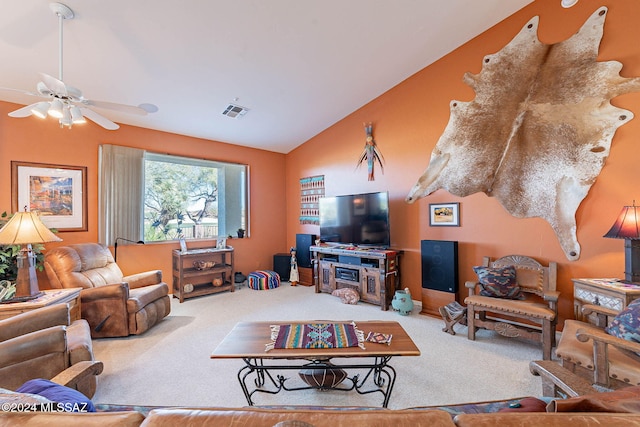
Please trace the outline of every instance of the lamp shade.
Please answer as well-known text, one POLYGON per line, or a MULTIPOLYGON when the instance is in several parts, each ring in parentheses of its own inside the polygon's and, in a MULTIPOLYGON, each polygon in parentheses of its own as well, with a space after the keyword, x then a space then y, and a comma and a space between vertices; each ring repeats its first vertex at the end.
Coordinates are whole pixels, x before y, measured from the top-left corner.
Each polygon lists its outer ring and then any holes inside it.
POLYGON ((16 212, 0 231, 0 244, 9 245, 18 245, 36 243, 63 241, 53 233, 43 224, 38 216, 35 212, 16 212))
POLYGON ((634 202, 633 206, 624 206, 617 219, 609 231, 603 236, 609 238, 617 238, 635 240, 640 240, 640 233, 638 221, 638 207, 636 207, 634 202))

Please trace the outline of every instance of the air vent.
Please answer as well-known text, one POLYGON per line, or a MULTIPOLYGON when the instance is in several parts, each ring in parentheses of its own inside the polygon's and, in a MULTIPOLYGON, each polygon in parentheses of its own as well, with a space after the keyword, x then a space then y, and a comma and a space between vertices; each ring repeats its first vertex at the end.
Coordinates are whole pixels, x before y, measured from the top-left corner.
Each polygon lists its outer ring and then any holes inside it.
POLYGON ((229 104, 225 109, 222 114, 228 117, 233 118, 238 118, 245 115, 249 110, 247 108, 233 104, 229 104))

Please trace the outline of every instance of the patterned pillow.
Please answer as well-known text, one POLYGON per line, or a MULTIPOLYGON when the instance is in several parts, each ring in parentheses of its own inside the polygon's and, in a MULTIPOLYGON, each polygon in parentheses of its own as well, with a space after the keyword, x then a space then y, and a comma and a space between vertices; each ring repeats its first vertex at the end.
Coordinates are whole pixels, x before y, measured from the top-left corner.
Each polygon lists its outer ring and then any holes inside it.
POLYGON ((604 329, 609 334, 629 341, 640 342, 640 300, 634 300, 612 320, 609 326, 604 329))
POLYGON ((516 270, 514 266, 509 266, 498 268, 476 266, 472 268, 477 275, 481 288, 480 295, 485 296, 509 299, 525 299, 516 281, 516 270))

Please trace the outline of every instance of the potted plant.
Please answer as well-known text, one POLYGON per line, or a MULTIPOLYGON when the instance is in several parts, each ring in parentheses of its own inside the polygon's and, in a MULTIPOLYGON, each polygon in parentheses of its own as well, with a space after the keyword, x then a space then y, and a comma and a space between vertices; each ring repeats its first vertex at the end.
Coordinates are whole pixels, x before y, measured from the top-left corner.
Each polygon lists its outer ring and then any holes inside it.
POLYGON ((237 231, 237 234, 238 238, 243 238, 245 233, 245 230, 243 228, 239 228, 237 231))

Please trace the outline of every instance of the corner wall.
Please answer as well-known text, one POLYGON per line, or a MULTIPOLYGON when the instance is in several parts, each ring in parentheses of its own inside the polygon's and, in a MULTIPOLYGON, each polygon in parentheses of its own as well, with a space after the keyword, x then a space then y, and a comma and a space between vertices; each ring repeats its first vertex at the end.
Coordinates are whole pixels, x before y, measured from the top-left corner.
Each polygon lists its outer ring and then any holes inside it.
MULTIPOLYGON (((406 251, 401 262, 403 287, 410 287, 413 299, 421 299, 420 240, 459 240, 460 302, 466 294, 463 281, 475 279, 472 266, 480 264, 484 255, 497 257, 509 254, 529 255, 545 263, 555 261, 559 263, 558 289, 561 293, 559 325, 573 316, 573 286, 570 278, 587 277, 624 277, 624 241, 603 238, 623 206, 640 200, 637 170, 640 157, 640 92, 613 98, 612 104, 633 111, 638 117, 618 129, 612 142, 611 152, 600 175, 577 211, 578 237, 582 250, 580 259, 572 263, 567 260, 554 233, 546 222, 538 218, 518 219, 508 214, 498 201, 481 193, 460 199, 440 190, 410 206, 403 199, 427 166, 431 152, 449 120, 449 102, 453 100, 470 101, 475 93, 461 81, 465 72, 479 73, 484 55, 501 50, 533 16, 540 16, 538 36, 543 43, 556 43, 573 35, 603 2, 594 0, 581 0, 571 9, 561 8, 559 0, 538 0, 390 90, 288 154, 286 161, 287 201, 287 243, 295 242, 295 233, 318 233, 318 226, 298 224, 300 192, 298 180, 304 176, 325 175, 326 195, 389 190, 391 201, 391 227, 392 247, 406 251), (386 160, 384 174, 377 168, 375 182, 367 181, 366 168, 354 169, 365 142, 364 122, 373 122, 374 138, 386 160), (439 202, 459 202, 461 206, 461 227, 430 227, 428 223, 428 205, 439 202)), ((626 77, 640 76, 640 27, 640 2, 633 0, 609 1, 599 60, 619 60, 623 65, 621 76, 626 77)))

